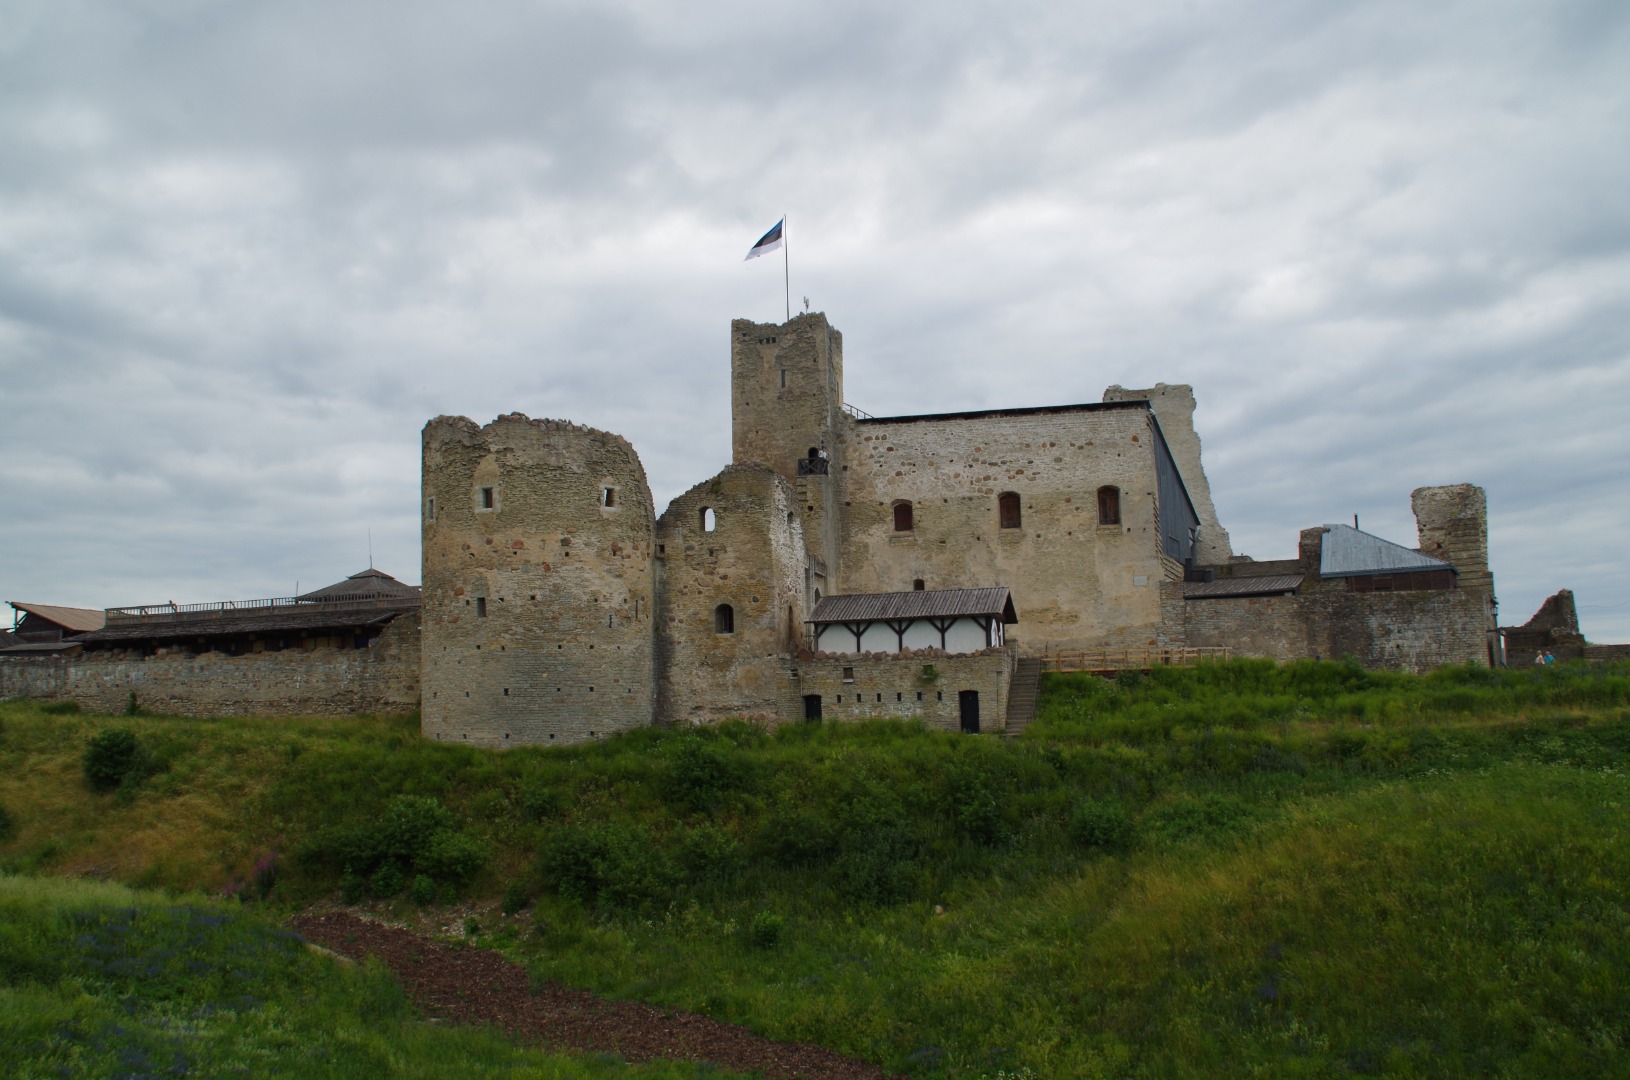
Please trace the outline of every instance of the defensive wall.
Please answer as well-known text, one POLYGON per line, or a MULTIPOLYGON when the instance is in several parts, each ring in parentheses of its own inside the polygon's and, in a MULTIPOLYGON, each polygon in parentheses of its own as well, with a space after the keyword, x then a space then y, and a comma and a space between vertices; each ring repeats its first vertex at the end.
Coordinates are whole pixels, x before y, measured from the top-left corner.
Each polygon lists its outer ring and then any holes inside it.
POLYGON ((125 710, 133 693, 138 707, 157 714, 197 717, 266 715, 283 716, 408 713, 418 707, 420 690, 420 634, 417 618, 410 615, 391 620, 369 648, 336 648, 317 638, 306 648, 232 656, 213 651, 193 655, 180 651, 142 658, 100 650, 67 657, 9 658, 0 661, 0 697, 75 701, 89 711, 117 714, 125 710))
POLYGON ((928 727, 948 731, 962 731, 965 694, 975 695, 979 732, 1004 732, 1016 651, 1011 646, 964 654, 948 654, 932 650, 917 650, 902 654, 819 655, 796 664, 796 703, 789 702, 785 712, 790 716, 810 715, 809 699, 819 699, 819 716, 833 721, 892 718, 920 720, 928 727))

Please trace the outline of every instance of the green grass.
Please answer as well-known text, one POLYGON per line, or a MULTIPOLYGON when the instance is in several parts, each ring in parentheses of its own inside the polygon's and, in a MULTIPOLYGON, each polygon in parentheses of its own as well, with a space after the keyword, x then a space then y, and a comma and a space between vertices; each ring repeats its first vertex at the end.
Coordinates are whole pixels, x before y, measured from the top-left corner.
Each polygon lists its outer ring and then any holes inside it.
POLYGON ((664 1064, 638 1067, 521 1049, 490 1033, 431 1026, 416 1020, 389 974, 374 966, 350 967, 306 949, 295 935, 244 913, 193 897, 179 901, 113 884, 0 876, 0 1073, 9 1077, 165 1077, 169 1076, 338 1077, 426 1077, 497 1075, 545 1078, 647 1078, 665 1080, 725 1074, 696 1065, 664 1064))
POLYGON ((539 976, 732 1020, 772 1037, 819 1042, 914 1076, 1517 1076, 1628 1075, 1630 809, 1630 667, 1570 665, 1512 673, 1458 667, 1423 677, 1368 672, 1340 663, 1243 661, 1120 679, 1049 676, 1038 716, 1025 739, 965 738, 892 722, 638 732, 589 747, 491 752, 422 742, 410 722, 376 719, 202 721, 47 714, 29 705, 0 706, 0 804, 13 824, 0 867, 33 874, 105 873, 130 882, 218 891, 276 849, 272 911, 337 896, 348 852, 388 850, 380 831, 399 795, 431 796, 446 808, 448 826, 487 856, 474 878, 420 890, 439 902, 422 915, 407 891, 371 903, 401 919, 433 921, 455 895, 474 909, 482 940, 525 960, 539 976), (93 732, 130 725, 161 769, 138 785, 106 795, 89 791, 78 758, 93 732))

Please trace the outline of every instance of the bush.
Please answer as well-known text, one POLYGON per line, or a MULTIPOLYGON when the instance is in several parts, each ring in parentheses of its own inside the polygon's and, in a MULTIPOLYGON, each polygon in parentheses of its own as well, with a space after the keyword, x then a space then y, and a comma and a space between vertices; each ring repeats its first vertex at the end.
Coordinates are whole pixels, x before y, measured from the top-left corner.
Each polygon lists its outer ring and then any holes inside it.
POLYGON ((414 878, 410 887, 410 896, 414 903, 422 907, 430 905, 436 900, 437 888, 435 881, 425 874, 418 874, 414 878))
POLYGON ((1135 834, 1133 822, 1119 801, 1090 799, 1079 800, 1072 808, 1068 828, 1071 839, 1082 847, 1110 852, 1124 852, 1132 846, 1135 834))
POLYGON ((0 843, 7 841, 15 834, 15 822, 4 806, 0 804, 0 843))
POLYGON ((401 892, 405 883, 404 873, 395 863, 387 862, 380 866, 371 876, 368 881, 368 892, 376 898, 385 899, 394 896, 401 892))
POLYGON ((541 873, 560 895, 585 903, 620 908, 638 908, 670 897, 675 876, 666 854, 640 826, 606 823, 565 826, 551 834, 539 855, 541 873))
POLYGON ((147 759, 133 731, 122 728, 114 728, 99 732, 90 739, 82 759, 83 772, 93 790, 104 792, 113 790, 126 783, 137 783, 145 775, 147 759))
POLYGON ((559 816, 565 802, 556 788, 533 784, 523 789, 520 799, 522 811, 527 820, 541 822, 559 816))
POLYGON ((1198 796, 1183 796, 1154 807, 1148 817, 1148 828, 1163 841, 1176 842, 1198 837, 1216 841, 1245 831, 1257 817, 1255 810, 1237 797, 1210 794, 1198 796))
POLYGON ((342 903, 352 905, 361 901, 367 892, 367 881, 359 874, 352 872, 342 876, 340 886, 342 903))
POLYGON ((416 862, 416 867, 439 881, 446 882, 456 887, 467 883, 486 865, 487 849, 480 841, 464 833, 446 829, 433 833, 416 862))
POLYGON ((692 884, 702 883, 715 884, 732 880, 740 871, 744 862, 741 847, 727 830, 713 825, 705 825, 682 832, 678 844, 679 860, 692 884))
POLYGON ((784 921, 780 915, 769 911, 758 911, 747 928, 747 940, 752 947, 760 949, 769 949, 780 943, 784 930, 784 921))
POLYGON ((525 909, 531 902, 531 897, 529 891, 524 883, 519 881, 512 881, 506 888, 500 910, 506 915, 513 915, 525 909))
POLYGON ((676 804, 691 811, 706 812, 713 810, 730 795, 745 786, 746 769, 740 752, 729 741, 687 736, 678 740, 667 782, 668 796, 676 804))
POLYGON ((46 702, 40 705, 40 711, 48 715, 71 715, 80 713, 80 706, 76 701, 68 700, 46 702))

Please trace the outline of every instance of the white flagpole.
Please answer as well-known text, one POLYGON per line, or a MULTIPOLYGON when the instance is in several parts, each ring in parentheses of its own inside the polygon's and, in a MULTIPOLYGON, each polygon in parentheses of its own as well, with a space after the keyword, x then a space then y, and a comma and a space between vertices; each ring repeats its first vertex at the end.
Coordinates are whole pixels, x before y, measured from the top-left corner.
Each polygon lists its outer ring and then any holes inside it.
POLYGON ((785 212, 782 221, 782 243, 784 255, 784 296, 786 304, 787 320, 790 324, 790 243, 787 224, 787 216, 785 212))

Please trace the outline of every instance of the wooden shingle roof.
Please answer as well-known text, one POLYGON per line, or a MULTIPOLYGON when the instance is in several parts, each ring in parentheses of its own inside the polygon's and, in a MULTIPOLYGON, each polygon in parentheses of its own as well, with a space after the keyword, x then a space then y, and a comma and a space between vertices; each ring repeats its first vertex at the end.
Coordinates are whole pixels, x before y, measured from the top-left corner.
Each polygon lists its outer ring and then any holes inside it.
POLYGON ((935 590, 827 596, 818 601, 809 621, 816 624, 891 621, 922 618, 947 618, 981 616, 999 616, 1005 625, 1018 622, 1009 589, 1005 587, 935 590))
POLYGON ((101 629, 105 622, 105 615, 102 610, 9 601, 10 606, 15 609, 61 626, 68 633, 82 633, 101 629))

